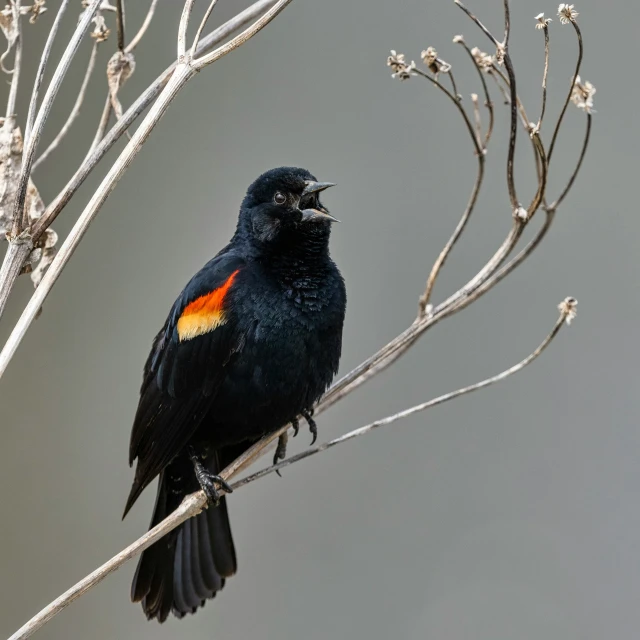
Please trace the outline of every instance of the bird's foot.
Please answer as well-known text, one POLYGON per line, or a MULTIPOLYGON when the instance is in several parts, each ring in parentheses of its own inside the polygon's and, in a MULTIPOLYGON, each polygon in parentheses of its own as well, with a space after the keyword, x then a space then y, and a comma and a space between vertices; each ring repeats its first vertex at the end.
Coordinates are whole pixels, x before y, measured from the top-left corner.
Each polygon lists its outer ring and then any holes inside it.
POLYGON ((293 437, 297 436, 299 432, 299 422, 297 418, 294 418, 291 422, 291 426, 293 430, 293 437))
POLYGON ((209 506, 217 506, 222 498, 219 492, 218 487, 224 490, 225 493, 232 493, 233 489, 222 477, 211 473, 205 469, 199 457, 191 446, 189 449, 189 455, 194 466, 194 471, 201 488, 206 495, 209 506))
POLYGON ((316 423, 312 416, 313 416, 314 410, 313 409, 306 411, 301 412, 303 416, 308 423, 309 429, 312 435, 312 439, 311 446, 315 443, 317 439, 318 431, 316 423))
MULTIPOLYGON (((287 432, 286 431, 280 435, 278 439, 278 443, 274 454, 273 463, 275 465, 286 457, 286 453, 288 440, 287 432)), ((281 477, 280 470, 276 470, 277 475, 281 477)))

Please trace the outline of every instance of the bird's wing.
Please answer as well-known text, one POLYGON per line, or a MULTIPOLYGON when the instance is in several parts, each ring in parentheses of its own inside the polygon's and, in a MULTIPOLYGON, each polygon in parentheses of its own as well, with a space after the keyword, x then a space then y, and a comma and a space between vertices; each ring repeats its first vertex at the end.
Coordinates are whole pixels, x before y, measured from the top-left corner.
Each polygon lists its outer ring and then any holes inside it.
POLYGON ((152 348, 145 365, 139 403, 131 433, 129 461, 131 465, 137 459, 135 478, 125 510, 125 514, 143 490, 187 443, 212 403, 225 373, 225 368, 234 354, 242 348, 244 337, 238 328, 233 301, 245 263, 242 258, 226 253, 215 258, 193 277, 174 304, 164 326, 154 339, 152 348))

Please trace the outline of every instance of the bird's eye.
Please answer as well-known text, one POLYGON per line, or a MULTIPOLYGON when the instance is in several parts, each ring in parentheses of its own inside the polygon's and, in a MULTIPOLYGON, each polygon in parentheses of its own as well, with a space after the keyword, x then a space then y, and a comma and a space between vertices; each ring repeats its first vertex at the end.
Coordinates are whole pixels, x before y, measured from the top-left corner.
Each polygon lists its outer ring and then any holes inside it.
POLYGON ((281 205, 285 203, 287 199, 285 195, 281 192, 276 192, 274 196, 274 201, 277 205, 281 205))

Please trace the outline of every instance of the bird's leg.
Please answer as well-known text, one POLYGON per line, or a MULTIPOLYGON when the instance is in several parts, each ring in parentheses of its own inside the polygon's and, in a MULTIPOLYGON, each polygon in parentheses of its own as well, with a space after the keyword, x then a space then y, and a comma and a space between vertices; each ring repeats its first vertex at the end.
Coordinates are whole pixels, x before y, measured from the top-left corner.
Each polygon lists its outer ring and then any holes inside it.
POLYGON ((309 429, 312 435, 312 439, 311 446, 316 442, 318 433, 317 426, 312 416, 314 411, 313 409, 309 410, 302 411, 303 416, 308 423, 309 429))
POLYGON ((299 422, 296 416, 291 422, 291 426, 293 430, 293 437, 297 437, 299 430, 299 422))
POLYGON ((223 478, 208 471, 203 465, 200 457, 196 452, 193 446, 188 446, 188 453, 194 467, 194 471, 201 488, 205 494, 209 505, 212 506, 217 506, 221 498, 216 485, 217 484, 227 493, 232 493, 233 489, 230 486, 223 478))
MULTIPOLYGON (((286 431, 279 436, 278 442, 274 456, 273 461, 274 465, 278 464, 278 462, 286 457, 286 453, 288 440, 288 436, 286 431)), ((278 475, 278 476, 282 477, 279 469, 275 471, 278 475)))

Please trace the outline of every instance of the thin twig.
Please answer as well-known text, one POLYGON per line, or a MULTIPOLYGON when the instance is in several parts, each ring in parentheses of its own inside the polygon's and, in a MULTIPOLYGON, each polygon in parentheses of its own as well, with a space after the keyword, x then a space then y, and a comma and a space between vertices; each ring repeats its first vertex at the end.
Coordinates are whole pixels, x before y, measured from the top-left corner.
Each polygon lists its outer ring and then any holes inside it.
POLYGON ((179 62, 183 60, 186 54, 186 36, 190 17, 194 4, 195 0, 186 0, 183 9, 179 25, 177 44, 177 56, 179 62))
POLYGON ((450 69, 447 73, 448 77, 449 76, 452 87, 453 95, 458 102, 460 102, 462 98, 461 94, 458 91, 452 69, 450 69))
POLYGON ((540 117, 538 118, 537 129, 541 129, 546 108, 547 94, 547 81, 549 66, 549 30, 547 25, 545 24, 543 28, 544 34, 544 44, 545 56, 542 86, 542 101, 540 117))
POLYGON ((479 382, 442 395, 436 398, 409 408, 387 417, 375 421, 322 444, 305 450, 278 463, 256 472, 232 484, 232 489, 235 490, 292 464, 360 436, 368 434, 380 427, 389 425, 415 414, 495 384, 520 371, 537 359, 553 340, 569 319, 575 316, 576 300, 568 297, 560 306, 560 315, 551 331, 537 348, 528 356, 517 364, 498 374, 479 382))
POLYGON ((197 31, 192 45, 190 54, 193 59, 196 53, 198 44, 203 30, 214 8, 217 3, 217 0, 212 0, 199 26, 197 31))
POLYGON ((50 82, 35 120, 31 134, 25 145, 22 162, 22 166, 17 188, 14 206, 12 234, 15 238, 25 227, 25 199, 33 161, 42 132, 56 96, 68 69, 80 45, 82 39, 92 19, 100 4, 101 0, 91 0, 91 4, 85 10, 67 46, 50 82))
POLYGON ((116 0, 116 8, 117 30, 117 44, 118 50, 122 53, 124 53, 125 47, 125 17, 124 0, 116 0))
MULTIPOLYGON (((8 640, 25 640, 70 604, 99 583, 117 569, 188 519, 198 514, 205 508, 206 498, 203 492, 199 491, 184 498, 179 507, 160 523, 53 601, 13 634, 8 640)), ((474 384, 443 395, 431 400, 414 406, 349 432, 337 438, 306 450, 283 461, 253 474, 232 484, 232 489, 237 489, 299 461, 369 433, 383 426, 387 426, 407 417, 495 384, 522 370, 540 356, 556 336, 564 325, 575 313, 575 300, 567 299, 560 306, 561 311, 560 316, 552 330, 536 350, 519 363, 496 375, 474 384)), ((268 448, 286 428, 263 438, 250 450, 219 474, 227 481, 266 452, 268 448)))
POLYGON ((91 145, 81 165, 81 167, 85 165, 100 143, 103 139, 109 123, 111 113, 112 105, 111 93, 108 89, 106 100, 101 115, 96 132, 91 145))
POLYGON ((243 44, 266 26, 289 4, 292 0, 278 0, 269 10, 251 25, 228 42, 191 63, 178 63, 169 81, 143 121, 105 177, 71 230, 29 301, 0 354, 0 377, 4 372, 12 357, 64 267, 72 255, 90 224, 120 179, 135 157, 179 90, 200 70, 243 44))
POLYGON ((150 6, 143 22, 139 30, 129 44, 125 47, 125 53, 133 52, 147 31, 151 23, 157 6, 158 0, 151 0, 150 6))
POLYGON ((562 202, 572 187, 580 169, 585 156, 590 136, 592 121, 592 114, 587 113, 587 122, 585 135, 577 164, 565 188, 557 199, 551 204, 547 206, 549 210, 555 211, 562 202))
MULTIPOLYGON (((418 313, 419 317, 424 316, 437 277, 446 260, 465 228, 471 215, 481 188, 484 170, 484 151, 481 140, 477 135, 459 98, 457 93, 452 94, 433 77, 423 71, 416 69, 417 74, 427 79, 440 89, 455 105, 462 117, 472 141, 478 161, 478 172, 472 192, 466 208, 452 235, 438 257, 432 268, 423 293, 419 300, 419 306, 418 313)), ((456 92, 455 83, 452 76, 452 84, 456 92)))
MULTIPOLYGON (((43 214, 35 223, 32 232, 34 243, 38 240, 44 231, 50 226, 57 216, 68 203, 87 177, 104 156, 131 125, 157 97, 166 85, 178 64, 174 62, 150 84, 147 88, 129 108, 92 152, 90 152, 76 172, 64 188, 49 205, 43 214)), ((228 37, 251 22, 268 8, 274 6, 277 0, 257 0, 255 3, 229 20, 202 39, 198 49, 197 54, 202 54, 221 43, 228 37)), ((106 97, 110 108, 110 94, 106 97)), ((108 121, 108 115, 102 114, 108 121)))
POLYGON ((59 8, 46 41, 36 74, 28 110, 27 121, 25 129, 24 144, 26 145, 30 138, 36 116, 39 93, 46 68, 51 52, 55 38, 59 29, 61 22, 70 0, 62 0, 59 8))
POLYGON ((486 149, 492 135, 494 124, 494 107, 486 80, 483 72, 476 62, 471 50, 463 39, 459 39, 455 41, 463 46, 479 76, 482 84, 485 97, 485 106, 489 113, 489 123, 482 147, 486 149))
POLYGON ((473 109, 476 132, 478 143, 484 150, 482 136, 482 124, 480 112, 478 96, 476 93, 472 93, 471 97, 473 109))
POLYGON ((454 0, 455 4, 459 6, 462 11, 479 27, 497 48, 501 46, 499 42, 476 16, 470 12, 468 8, 459 0, 454 0))
POLYGON ((60 131, 47 148, 33 164, 32 172, 36 170, 59 145, 70 129, 80 112, 85 97, 86 91, 89 81, 94 69, 97 55, 98 43, 96 40, 93 44, 87 68, 77 97, 74 105, 66 121, 60 131))
POLYGON ((536 166, 538 170, 538 188, 534 197, 527 210, 527 216, 529 220, 538 209, 544 198, 547 184, 548 164, 543 144, 540 138, 539 132, 537 129, 531 132, 531 139, 533 143, 536 154, 536 166))
POLYGON ((550 163, 553 152, 559 132, 561 124, 570 101, 577 78, 579 76, 583 55, 583 40, 580 28, 576 22, 572 20, 571 23, 576 33, 578 42, 578 56, 575 69, 570 87, 559 117, 556 124, 548 151, 547 158, 548 163, 550 163))
POLYGON ((11 83, 7 102, 6 117, 10 118, 16 115, 16 105, 20 75, 22 60, 22 27, 20 11, 21 0, 12 0, 11 5, 16 32, 16 37, 14 43, 15 49, 11 83))

